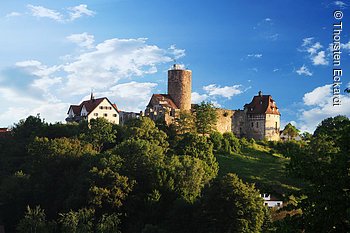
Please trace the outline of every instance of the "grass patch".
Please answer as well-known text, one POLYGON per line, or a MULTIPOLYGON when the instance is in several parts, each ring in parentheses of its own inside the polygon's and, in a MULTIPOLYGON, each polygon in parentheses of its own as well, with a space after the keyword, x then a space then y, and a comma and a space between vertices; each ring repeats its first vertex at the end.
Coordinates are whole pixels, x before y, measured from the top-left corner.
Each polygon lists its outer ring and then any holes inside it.
POLYGON ((285 167, 289 160, 278 154, 269 154, 270 148, 255 144, 254 147, 244 148, 241 153, 228 156, 222 155, 217 155, 217 159, 219 164, 219 176, 222 176, 228 173, 235 173, 246 182, 255 183, 257 188, 263 191, 280 195, 293 193, 306 185, 302 181, 289 176, 286 172, 285 167))

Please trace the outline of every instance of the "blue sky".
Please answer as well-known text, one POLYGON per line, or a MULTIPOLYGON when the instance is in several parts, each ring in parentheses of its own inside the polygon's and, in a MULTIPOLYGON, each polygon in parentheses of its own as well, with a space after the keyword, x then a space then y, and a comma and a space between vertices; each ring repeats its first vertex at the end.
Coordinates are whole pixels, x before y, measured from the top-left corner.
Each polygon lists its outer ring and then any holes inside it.
POLYGON ((96 97, 106 96, 123 110, 132 111, 143 111, 152 93, 166 93, 167 69, 176 61, 193 71, 193 102, 210 101, 219 106, 230 109, 241 109, 260 90, 274 98, 281 111, 282 125, 291 122, 301 129, 312 131, 322 119, 340 114, 350 116, 350 96, 342 91, 349 86, 350 41, 349 37, 350 19, 350 4, 345 1, 312 1, 288 0, 254 1, 234 0, 226 1, 140 0, 40 1, 17 0, 0 2, 0 96, 1 100, 0 126, 9 126, 30 115, 40 114, 48 122, 64 121, 69 105, 78 103, 88 97, 93 87, 96 97), (332 42, 333 24, 339 22, 332 16, 335 9, 343 12, 343 30, 341 34, 342 106, 332 106, 332 51, 329 46, 332 42))

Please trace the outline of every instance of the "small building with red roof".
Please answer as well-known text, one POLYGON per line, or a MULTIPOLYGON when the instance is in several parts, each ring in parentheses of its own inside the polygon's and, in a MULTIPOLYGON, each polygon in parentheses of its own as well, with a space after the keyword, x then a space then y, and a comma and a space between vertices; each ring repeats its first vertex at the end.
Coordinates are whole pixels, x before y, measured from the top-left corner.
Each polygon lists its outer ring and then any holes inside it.
POLYGON ((244 109, 241 119, 245 122, 241 130, 242 136, 249 138, 253 138, 256 140, 261 140, 266 139, 275 141, 280 139, 280 113, 275 101, 272 99, 271 95, 263 95, 261 91, 259 91, 258 95, 253 97, 252 101, 248 104, 244 105, 244 109))
POLYGON ((111 103, 106 97, 98 98, 94 98, 93 94, 91 94, 90 100, 84 101, 78 105, 71 105, 68 110, 68 116, 66 119, 67 122, 76 122, 85 121, 85 120, 89 122, 91 119, 95 119, 99 117, 102 117, 106 119, 110 122, 115 124, 119 124, 119 111, 116 105, 111 103))

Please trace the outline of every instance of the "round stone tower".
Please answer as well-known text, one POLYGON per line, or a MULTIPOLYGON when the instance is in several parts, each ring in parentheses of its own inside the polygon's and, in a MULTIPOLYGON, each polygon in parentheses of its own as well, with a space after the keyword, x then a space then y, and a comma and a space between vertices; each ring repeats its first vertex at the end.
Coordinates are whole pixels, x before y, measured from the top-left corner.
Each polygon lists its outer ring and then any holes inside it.
POLYGON ((191 110, 191 91, 192 75, 192 71, 190 70, 186 70, 182 69, 180 65, 178 65, 174 64, 173 68, 169 70, 168 71, 168 93, 172 99, 173 101, 180 110, 191 110))

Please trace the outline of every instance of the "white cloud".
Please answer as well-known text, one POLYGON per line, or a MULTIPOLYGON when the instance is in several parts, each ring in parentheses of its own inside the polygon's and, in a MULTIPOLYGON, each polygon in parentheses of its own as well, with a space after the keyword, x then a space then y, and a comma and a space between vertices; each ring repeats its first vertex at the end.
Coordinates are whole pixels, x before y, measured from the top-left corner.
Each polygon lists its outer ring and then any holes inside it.
POLYGON ((257 59, 262 58, 263 55, 261 54, 248 54, 247 57, 255 58, 259 58, 257 59))
POLYGON ((306 93, 303 98, 303 100, 304 104, 309 106, 316 105, 323 106, 328 103, 328 99, 331 99, 331 89, 330 89, 332 85, 326 85, 324 86, 315 88, 312 92, 306 93))
POLYGON ((326 52, 323 50, 321 50, 323 47, 320 42, 315 42, 314 44, 314 38, 312 37, 308 37, 310 38, 304 38, 303 41, 302 45, 302 49, 299 49, 299 51, 303 52, 307 52, 309 55, 310 60, 312 61, 313 65, 328 65, 328 62, 326 58, 326 52))
POLYGON ((342 1, 335 1, 334 4, 335 5, 341 8, 342 9, 346 9, 348 6, 348 4, 342 1))
POLYGON ((174 59, 178 59, 185 56, 185 50, 183 49, 178 49, 177 50, 176 45, 171 45, 169 49, 172 54, 173 54, 174 58, 174 59))
POLYGON ((268 22, 272 21, 272 19, 270 18, 265 18, 265 21, 268 22))
POLYGON ((280 69, 276 68, 272 70, 274 71, 272 72, 275 72, 280 71, 278 70, 280 69))
MULTIPOLYGON (((96 95, 108 97, 111 101, 116 103, 120 109, 128 111, 137 111, 144 110, 157 84, 152 82, 136 80, 158 72, 158 65, 163 70, 175 57, 184 56, 184 50, 171 46, 167 48, 161 48, 153 44, 149 44, 145 38, 131 39, 123 39, 113 38, 96 45, 91 44, 90 51, 79 50, 77 55, 67 54, 69 58, 55 65, 49 66, 37 60, 28 60, 16 62, 14 67, 5 72, 0 71, 0 96, 6 103, 2 106, 3 114, 0 113, 0 122, 13 122, 32 114, 40 113, 49 122, 64 121, 69 104, 78 104, 82 96, 86 96, 93 88, 96 95), (9 117, 11 113, 14 117, 9 117), (15 110, 12 106, 16 106, 15 110)), ((84 40, 76 39, 81 37, 77 36, 71 39, 84 43, 84 40)), ((90 47, 90 42, 85 45, 90 47)))
POLYGON ((219 108, 220 108, 223 106, 217 102, 218 101, 213 100, 209 102, 212 103, 214 107, 219 108))
POLYGON ((280 34, 276 33, 275 34, 271 34, 266 36, 266 39, 273 41, 275 41, 279 38, 280 34))
MULTIPOLYGON (((46 122, 64 121, 69 104, 60 101, 56 101, 52 99, 48 98, 43 98, 40 100, 33 98, 25 92, 21 92, 8 88, 0 88, 0 97, 4 102, 3 110, 0 114, 0 122, 12 122, 27 118, 30 115, 34 115, 40 114, 41 118, 44 118, 46 122)), ((9 124, 4 126, 10 126, 9 124)))
POLYGON ((157 85, 156 83, 146 82, 142 82, 144 83, 138 82, 132 81, 132 82, 114 85, 106 92, 102 95, 109 97, 110 101, 115 102, 120 110, 127 111, 133 111, 135 112, 144 111, 152 95, 154 89, 157 85))
POLYGON ((90 35, 85 32, 84 33, 78 34, 73 34, 67 37, 66 38, 70 41, 77 44, 77 45, 81 47, 91 48, 95 47, 93 46, 94 42, 94 36, 92 35, 90 35))
POLYGON ((191 95, 191 97, 192 103, 196 104, 200 104, 202 102, 207 100, 209 96, 206 94, 202 94, 202 95, 196 92, 192 92, 191 95))
POLYGON ((341 47, 341 48, 345 50, 349 50, 350 52, 350 41, 344 44, 342 42, 341 47))
POLYGON ((321 51, 317 53, 318 54, 312 57, 312 61, 314 65, 327 65, 328 63, 328 61, 326 59, 325 51, 321 51))
POLYGON ((8 13, 6 16, 7 18, 12 17, 17 17, 23 15, 21 13, 17 12, 10 12, 12 13, 8 13))
POLYGON ((84 16, 94 16, 96 13, 88 8, 87 5, 83 4, 68 8, 68 11, 62 12, 61 12, 41 6, 36 6, 28 4, 27 7, 31 12, 31 15, 41 18, 49 18, 54 20, 58 22, 62 22, 73 21, 84 16))
POLYGON ((302 47, 303 45, 303 47, 308 45, 311 44, 314 38, 312 37, 308 37, 310 38, 304 38, 303 41, 302 47))
POLYGON ((62 68, 60 67, 62 66, 55 66, 49 67, 45 65, 44 66, 41 62, 34 60, 29 60, 25 61, 17 62, 15 65, 18 67, 22 68, 27 71, 31 74, 40 77, 47 77, 53 74, 62 68))
POLYGON ((320 43, 321 42, 316 42, 316 43, 307 49, 307 52, 311 53, 309 54, 311 55, 315 54, 317 51, 323 47, 320 43))
POLYGON ((304 65, 297 70, 295 71, 300 75, 311 76, 314 74, 310 72, 308 68, 304 65))
POLYGON ((67 77, 68 81, 65 90, 69 92, 73 92, 78 95, 86 92, 93 87, 97 89, 104 89, 109 87, 121 79, 126 79, 134 77, 142 77, 143 75, 152 74, 157 72, 157 65, 164 63, 171 62, 176 54, 173 54, 174 50, 168 50, 162 49, 155 45, 148 45, 146 38, 130 39, 121 39, 116 38, 107 40, 99 44, 90 52, 83 53, 72 62, 64 66, 64 71, 68 73, 67 77))
POLYGON ((241 91, 242 86, 240 85, 226 86, 222 87, 219 85, 213 84, 209 84, 211 85, 205 86, 203 87, 203 91, 204 89, 208 94, 210 96, 217 96, 224 97, 230 99, 235 95, 237 95, 243 93, 242 89, 241 91))
POLYGON ((49 9, 42 6, 38 6, 28 5, 27 6, 31 11, 32 15, 38 17, 44 17, 52 19, 56 21, 61 21, 63 20, 63 16, 58 12, 54 10, 49 9))
POLYGON ((93 11, 88 9, 87 5, 83 4, 80 4, 80 5, 68 8, 70 12, 70 20, 72 20, 72 21, 81 17, 84 15, 89 16, 94 16, 96 13, 93 11))
POLYGON ((341 106, 333 106, 332 85, 324 85, 326 86, 317 87, 312 91, 304 95, 303 100, 305 107, 304 109, 301 109, 299 119, 298 125, 302 131, 306 131, 313 132, 319 123, 323 120, 329 117, 334 117, 338 115, 344 115, 350 118, 350 97, 347 95, 341 95, 341 106))

